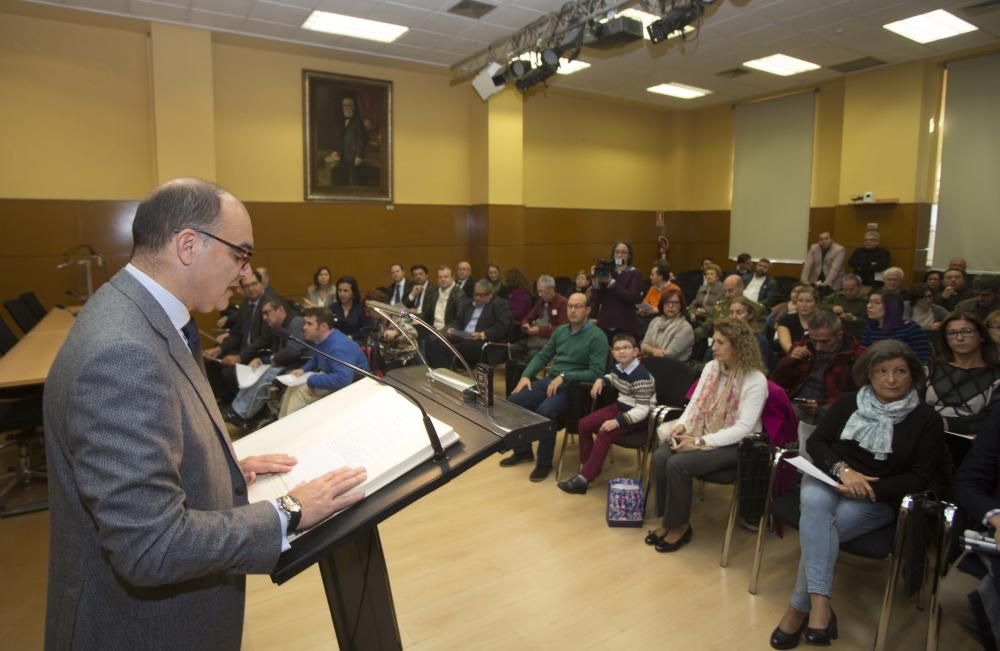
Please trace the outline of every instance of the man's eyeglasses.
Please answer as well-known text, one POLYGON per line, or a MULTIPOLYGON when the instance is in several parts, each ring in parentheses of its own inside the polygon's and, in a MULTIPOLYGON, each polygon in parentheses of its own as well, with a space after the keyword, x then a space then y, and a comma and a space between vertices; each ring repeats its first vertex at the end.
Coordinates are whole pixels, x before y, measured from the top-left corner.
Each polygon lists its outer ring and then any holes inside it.
POLYGON ((950 338, 967 337, 971 337, 977 333, 976 329, 970 328, 964 328, 960 329, 952 329, 946 331, 946 336, 950 338))
POLYGON ((253 255, 253 251, 239 245, 230 242, 211 233, 201 229, 192 227, 184 227, 182 228, 176 228, 172 231, 176 234, 186 229, 189 229, 201 235, 212 239, 228 247, 237 254, 241 268, 248 265, 253 255))

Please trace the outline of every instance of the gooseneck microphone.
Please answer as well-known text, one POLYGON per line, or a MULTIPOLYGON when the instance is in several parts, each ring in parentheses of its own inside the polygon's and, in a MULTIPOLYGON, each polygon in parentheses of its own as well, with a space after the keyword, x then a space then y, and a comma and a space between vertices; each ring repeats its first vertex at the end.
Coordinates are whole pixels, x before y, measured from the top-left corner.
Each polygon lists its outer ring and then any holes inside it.
POLYGON ((443 343, 453 354, 464 367, 470 377, 474 377, 472 369, 456 347, 443 335, 438 330, 414 313, 405 308, 398 305, 391 305, 377 301, 371 300, 366 301, 366 306, 371 307, 384 316, 388 317, 387 313, 394 314, 418 324, 423 327, 426 331, 443 343))
POLYGON ((295 336, 286 328, 277 325, 270 328, 275 336, 295 343, 314 353, 375 381, 380 384, 391 388, 414 404, 421 412, 424 426, 434 453, 432 459, 437 462, 446 461, 447 457, 430 417, 424 408, 416 398, 408 392, 365 370, 348 362, 339 359, 295 336))

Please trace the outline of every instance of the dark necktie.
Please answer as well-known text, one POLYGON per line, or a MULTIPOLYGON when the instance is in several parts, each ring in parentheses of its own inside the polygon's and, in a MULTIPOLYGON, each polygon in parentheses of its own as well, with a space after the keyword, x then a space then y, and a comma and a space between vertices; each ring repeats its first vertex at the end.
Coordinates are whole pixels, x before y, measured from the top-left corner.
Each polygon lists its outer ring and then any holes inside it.
POLYGON ((400 287, 398 283, 396 283, 391 303, 394 305, 400 303, 400 287))
POLYGON ((205 370, 204 361, 202 357, 202 350, 200 344, 198 328, 193 317, 188 323, 183 326, 181 330, 187 344, 197 364, 204 374, 205 370))

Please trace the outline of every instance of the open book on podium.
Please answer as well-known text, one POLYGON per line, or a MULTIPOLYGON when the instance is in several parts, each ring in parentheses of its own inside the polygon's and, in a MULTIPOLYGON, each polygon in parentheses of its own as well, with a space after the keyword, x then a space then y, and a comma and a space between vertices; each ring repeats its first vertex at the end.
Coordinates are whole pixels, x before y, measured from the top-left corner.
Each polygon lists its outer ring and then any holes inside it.
MULTIPOLYGON (((366 378, 354 383, 235 442, 234 447, 239 458, 270 453, 288 453, 299 461, 288 473, 260 475, 249 488, 249 501, 254 502, 282 497, 299 484, 341 467, 365 467, 367 480, 355 489, 369 496, 433 456, 433 452, 419 409, 391 388, 366 378)), ((430 417, 443 447, 448 448, 460 438, 453 427, 435 418, 430 417)))

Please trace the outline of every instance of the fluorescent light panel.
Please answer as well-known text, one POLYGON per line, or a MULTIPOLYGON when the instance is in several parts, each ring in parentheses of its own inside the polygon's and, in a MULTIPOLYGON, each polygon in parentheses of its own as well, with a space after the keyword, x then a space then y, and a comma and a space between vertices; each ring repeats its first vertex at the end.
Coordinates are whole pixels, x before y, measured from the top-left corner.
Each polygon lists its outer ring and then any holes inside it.
POLYGON ((409 27, 317 10, 315 9, 302 25, 303 29, 387 43, 395 41, 399 36, 408 31, 409 27))
MULTIPOLYGON (((623 16, 639 20, 643 26, 643 37, 647 40, 651 40, 647 28, 652 23, 660 19, 658 16, 632 8, 628 8, 617 13, 617 16, 623 16)), ((682 30, 676 30, 667 36, 669 40, 682 34, 682 30)), ((688 25, 683 28, 683 33, 689 33, 695 31, 694 26, 688 25)), ((601 22, 607 22, 608 19, 602 19, 601 22)))
POLYGON ((692 99, 704 96, 712 93, 713 91, 708 90, 675 82, 663 83, 645 89, 649 92, 666 95, 682 99, 692 99))
POLYGON ((776 54, 764 58, 743 62, 743 66, 781 76, 789 76, 818 69, 822 66, 806 61, 781 54, 776 54))
MULTIPOLYGON (((567 75, 572 74, 581 70, 591 67, 590 63, 578 59, 571 61, 560 56, 557 74, 567 75)), ((517 59, 527 61, 534 67, 541 65, 540 55, 536 52, 526 52, 518 56, 517 59)))
POLYGON ((977 30, 977 27, 963 20, 944 10, 940 9, 883 25, 884 28, 916 42, 923 44, 977 30))

